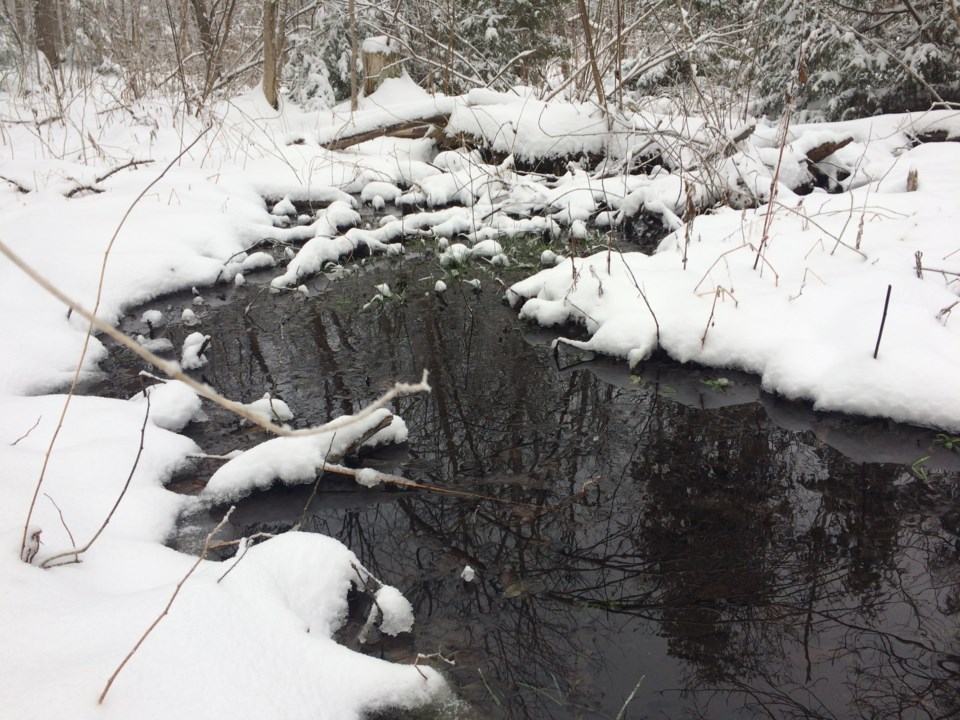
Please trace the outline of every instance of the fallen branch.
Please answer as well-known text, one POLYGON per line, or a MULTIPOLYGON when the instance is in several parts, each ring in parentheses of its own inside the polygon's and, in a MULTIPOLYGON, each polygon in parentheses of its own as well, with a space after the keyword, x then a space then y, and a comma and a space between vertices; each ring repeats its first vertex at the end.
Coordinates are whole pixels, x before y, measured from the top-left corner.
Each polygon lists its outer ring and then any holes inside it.
POLYGON ((154 159, 146 159, 144 160, 132 160, 122 165, 112 169, 101 176, 95 178, 92 186, 80 185, 65 193, 65 197, 70 198, 84 190, 88 190, 99 193, 104 191, 95 186, 117 173, 127 168, 153 163, 154 159))
POLYGON ((0 252, 45 290, 108 336, 173 379, 181 381, 201 396, 260 427, 278 436, 299 436, 316 435, 345 427, 365 418, 391 401, 398 396, 431 391, 428 381, 429 373, 425 369, 419 383, 396 382, 392 388, 354 415, 339 417, 320 426, 299 430, 293 430, 270 422, 260 414, 224 397, 208 386, 197 381, 183 372, 178 364, 159 357, 128 337, 113 326, 95 315, 54 286, 0 240, 0 252))
POLYGON ((18 182, 10 178, 4 176, 0 176, 0 180, 4 181, 11 184, 19 193, 26 194, 32 191, 22 185, 18 182))
POLYGON ((880 344, 882 337, 887 316, 889 303, 892 289, 892 285, 888 285, 885 300, 882 317, 874 352, 873 358, 877 359, 880 344))
POLYGON ((816 164, 821 162, 831 155, 853 142, 853 138, 849 136, 839 141, 827 141, 819 145, 812 148, 806 152, 806 158, 811 164, 816 164))
MULTIPOLYGON (((88 352, 94 328, 103 322, 94 316, 99 310, 102 298, 108 260, 113 247, 121 231, 130 215, 148 191, 160 181, 172 167, 194 147, 212 126, 208 126, 175 157, 166 166, 136 197, 130 204, 119 222, 104 251, 94 304, 93 313, 82 313, 89 321, 75 371, 54 431, 47 446, 40 472, 27 512, 21 544, 21 556, 27 542, 27 533, 40 490, 43 484, 49 462, 80 379, 83 364, 88 352)), ((38 283, 40 276, 31 267, 28 272, 26 263, 14 254, 15 253, 0 241, 0 251, 38 283)), ((44 279, 40 285, 60 298, 66 297, 44 279)), ((76 303, 67 303, 71 310, 80 310, 76 303)), ((127 342, 133 343, 121 333, 117 332, 127 342)))
POLYGON ((383 137, 417 137, 429 128, 440 130, 446 126, 449 120, 449 113, 402 120, 372 129, 362 130, 355 130, 339 135, 329 142, 321 143, 322 147, 329 150, 341 150, 363 142, 383 137))

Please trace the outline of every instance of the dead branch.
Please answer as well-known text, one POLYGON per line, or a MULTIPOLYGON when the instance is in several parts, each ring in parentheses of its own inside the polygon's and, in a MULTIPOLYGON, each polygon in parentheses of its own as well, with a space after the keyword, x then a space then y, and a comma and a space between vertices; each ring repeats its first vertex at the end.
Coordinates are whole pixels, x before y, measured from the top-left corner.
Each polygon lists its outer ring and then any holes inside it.
MULTIPOLYGON (((44 495, 53 505, 58 512, 61 523, 69 538, 71 545, 75 550, 76 547, 76 543, 73 535, 64 517, 62 510, 53 498, 45 492, 44 495)), ((79 557, 75 554, 75 561, 79 563, 79 557)))
POLYGON ((721 286, 716 289, 709 317, 703 334, 701 340, 701 348, 705 347, 705 342, 710 328, 715 324, 713 319, 718 298, 725 294, 731 298, 734 302, 736 307, 738 307, 739 303, 731 292, 721 286))
POLYGON ((113 326, 99 318, 54 286, 0 240, 0 252, 45 290, 108 336, 170 377, 186 384, 196 393, 229 411, 278 436, 299 436, 316 435, 346 427, 367 417, 399 396, 431 391, 428 381, 429 373, 425 369, 419 383, 396 382, 392 388, 354 415, 338 417, 321 426, 299 430, 293 430, 270 422, 261 415, 221 395, 208 386, 197 381, 183 372, 178 364, 159 357, 128 337, 113 326))
POLYGON ((95 178, 92 185, 78 185, 66 193, 64 197, 71 198, 80 192, 87 190, 99 193, 104 191, 96 186, 116 173, 129 168, 154 163, 153 159, 136 160, 134 159, 122 165, 112 169, 101 176, 95 178))
POLYGON ((382 137, 419 137, 432 128, 443 131, 449 121, 449 114, 435 114, 417 118, 401 120, 369 130, 359 130, 349 131, 339 135, 331 141, 322 144, 323 147, 329 150, 342 150, 357 144, 382 137))
POLYGON ((231 566, 216 580, 217 584, 223 581, 226 576, 235 569, 251 547, 254 540, 274 538, 274 534, 263 532, 259 532, 250 536, 231 541, 222 542, 211 546, 212 549, 234 545, 240 546, 240 550, 231 566))
POLYGON ((218 533, 227 522, 234 511, 236 506, 232 506, 227 512, 215 528, 208 534, 201 554, 183 577, 177 584, 174 591, 160 615, 154 620, 109 678, 98 700, 98 704, 102 704, 112 685, 118 675, 154 629, 169 612, 172 605, 183 585, 196 569, 205 559, 209 551, 212 538, 218 533))
POLYGON ((4 176, 0 176, 0 180, 4 181, 10 184, 19 192, 23 194, 27 194, 32 191, 25 187, 15 180, 4 176))
MULTIPOLYGON (((47 448, 38 479, 26 516, 21 545, 21 555, 26 545, 28 528, 52 453, 79 381, 84 361, 87 355, 94 328, 99 321, 95 316, 100 306, 109 256, 120 232, 132 212, 149 190, 160 181, 173 166, 193 148, 212 126, 208 126, 176 156, 137 196, 130 205, 118 224, 104 252, 93 312, 83 314, 89 321, 79 359, 57 423, 47 448)), ((27 266, 20 258, 15 256, 12 251, 0 241, 0 251, 22 269, 27 266)), ((31 272, 26 272, 36 281, 39 276, 31 267, 31 272)), ((45 287, 49 291, 53 286, 44 279, 45 287)), ((70 308, 79 310, 75 303, 67 303, 70 308)), ((118 332, 125 341, 133 342, 118 332)))
POLYGON ((32 432, 38 426, 42 419, 42 416, 39 416, 34 424, 22 435, 10 444, 11 446, 15 446, 21 441, 28 437, 32 432))
POLYGON ((831 155, 853 142, 853 138, 850 136, 838 141, 827 141, 807 151, 806 156, 807 160, 812 164, 816 164, 821 162, 831 155))
MULTIPOLYGON (((58 553, 47 558, 40 564, 41 568, 53 567, 55 561, 68 556, 74 556, 74 561, 79 562, 79 556, 87 551, 102 533, 110 522, 113 516, 129 487, 142 455, 145 445, 145 434, 150 412, 150 395, 145 392, 146 402, 146 411, 140 433, 140 443, 129 473, 124 485, 107 516, 90 540, 81 548, 77 549, 75 545, 72 551, 58 553)), ((74 540, 71 534, 71 543, 74 540)))

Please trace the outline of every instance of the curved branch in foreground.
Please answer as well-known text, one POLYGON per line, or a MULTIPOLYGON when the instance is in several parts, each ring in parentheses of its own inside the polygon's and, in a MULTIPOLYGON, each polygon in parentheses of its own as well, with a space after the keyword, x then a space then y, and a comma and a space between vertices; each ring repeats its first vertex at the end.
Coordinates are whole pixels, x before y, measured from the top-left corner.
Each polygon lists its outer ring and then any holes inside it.
POLYGON ((416 383, 396 382, 392 388, 354 415, 340 417, 322 425, 300 430, 293 430, 266 420, 262 416, 223 396, 208 386, 197 381, 184 373, 178 363, 163 359, 143 347, 110 324, 96 316, 56 287, 0 240, 0 253, 9 260, 42 288, 105 334, 171 378, 183 382, 199 395, 262 428, 278 436, 300 436, 320 434, 345 427, 368 416, 399 396, 423 392, 430 392, 431 388, 428 382, 429 373, 425 368, 421 380, 416 383))

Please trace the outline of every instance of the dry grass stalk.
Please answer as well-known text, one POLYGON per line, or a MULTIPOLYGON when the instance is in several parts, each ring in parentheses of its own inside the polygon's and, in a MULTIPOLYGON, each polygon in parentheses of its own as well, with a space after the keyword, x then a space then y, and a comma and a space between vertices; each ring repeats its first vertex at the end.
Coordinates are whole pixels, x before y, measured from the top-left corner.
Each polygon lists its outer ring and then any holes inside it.
POLYGON ((210 549, 211 539, 223 528, 236 508, 232 506, 213 530, 207 535, 201 555, 197 559, 180 581, 179 581, 165 607, 158 617, 153 621, 134 646, 111 675, 98 699, 98 704, 102 704, 111 687, 118 675, 160 622, 169 612, 182 587, 197 568, 205 559, 210 549))

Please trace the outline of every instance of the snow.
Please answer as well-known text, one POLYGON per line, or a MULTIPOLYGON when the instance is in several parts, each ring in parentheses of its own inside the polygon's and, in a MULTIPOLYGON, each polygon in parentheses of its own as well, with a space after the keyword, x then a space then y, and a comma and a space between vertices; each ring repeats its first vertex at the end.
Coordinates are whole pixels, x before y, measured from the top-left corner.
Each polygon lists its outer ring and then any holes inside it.
POLYGON ((381 632, 393 636, 409 631, 413 628, 414 618, 412 606, 395 587, 383 586, 376 592, 376 606, 380 611, 382 616, 380 627, 381 632))
POLYGON ((296 214, 296 209, 288 196, 286 196, 275 204, 271 212, 274 216, 291 216, 296 214))
POLYGON ((171 341, 167 338, 149 338, 143 335, 136 335, 136 341, 146 349, 156 354, 160 354, 173 351, 174 347, 171 341))
MULTIPOLYGON (((675 116, 655 105, 605 119, 594 105, 545 101, 522 89, 508 95, 481 88, 461 97, 430 96, 405 76, 388 80, 353 113, 343 108, 308 114, 288 104, 277 113, 255 91, 208 108, 218 131, 156 99, 117 107, 118 90, 93 83, 64 108, 69 121, 36 128, 30 103, 0 91, 3 131, 0 173, 29 192, 0 180, 0 239, 66 293, 114 324, 130 309, 192 286, 214 299, 213 287, 275 266, 269 245, 290 252, 270 285, 310 295, 304 279, 362 246, 373 252, 401 252, 405 237, 434 243, 447 265, 506 261, 516 236, 540 236, 554 245, 539 257, 545 268, 507 291, 522 317, 546 325, 582 323, 590 338, 566 342, 638 363, 658 348, 679 360, 758 373, 766 389, 828 409, 890 418, 950 431, 960 431, 959 310, 960 145, 912 145, 910 138, 934 129, 960 135, 957 112, 941 111, 790 127, 781 163, 777 126, 764 120, 733 150, 723 145, 738 129, 675 116), (446 133, 479 137, 505 159, 497 164, 470 152, 435 153, 430 140, 376 140, 339 153, 321 147, 344 133, 450 112, 446 133), (595 230, 632 222, 660 223, 673 232, 654 254, 593 252, 580 259, 559 245, 571 236, 588 245, 595 230), (827 139, 852 139, 818 167, 839 194, 793 194, 811 175, 805 154, 827 139), (395 203, 412 212, 361 230, 353 192, 370 204, 395 203), (327 206, 308 225, 276 226, 274 212, 295 216, 295 202, 327 206), (561 160, 560 175, 549 179, 516 169, 523 160, 561 160), (134 158, 154 161, 114 173, 96 185, 104 192, 64 196, 134 158), (724 199, 731 205, 687 222, 687 198, 702 210, 724 199), (646 175, 626 172, 652 153, 663 165, 646 175), (887 286, 891 300, 877 359, 873 358, 887 286), (575 153, 590 153, 589 167, 562 163, 575 153), (916 192, 906 191, 911 170, 919 178, 916 192), (767 206, 779 164, 776 199, 767 206), (263 198, 284 198, 270 209, 263 198)), ((92 375, 108 350, 95 336, 80 362, 88 327, 3 258, 0 268, 0 451, 4 480, 0 492, 0 636, 4 638, 0 703, 9 717, 129 718, 204 717, 354 718, 392 704, 412 708, 444 696, 445 681, 431 668, 402 666, 354 653, 330 638, 345 616, 347 590, 358 581, 356 556, 329 537, 291 533, 253 545, 238 560, 201 562, 160 624, 118 677, 103 706, 95 702, 104 683, 166 603, 195 560, 164 546, 184 511, 230 501, 275 483, 312 483, 329 457, 338 457, 390 414, 384 409, 337 433, 267 439, 221 465, 198 500, 175 495, 163 486, 203 450, 178 432, 202 412, 196 393, 174 380, 150 387, 130 400, 73 397, 26 533, 31 565, 19 559, 29 504, 66 397, 47 393, 92 375), (79 563, 43 570, 40 563, 73 547, 64 522, 79 545, 93 537, 129 479, 129 487, 109 524, 79 563)), ((177 320, 191 328, 204 319, 205 305, 143 312, 136 330, 144 346, 172 352, 167 338, 150 339, 147 327, 177 320)), ((412 614, 395 589, 378 589, 382 632, 409 632, 412 614)), ((187 336, 180 358, 185 368, 219 361, 198 352, 209 336, 198 332, 187 336)), ((395 417, 366 444, 403 442, 407 427, 395 417)), ((291 409, 274 397, 250 403, 281 423, 292 419, 291 409)), ((361 484, 383 479, 361 470, 361 484)))
MULTIPOLYGON (((250 717, 357 718, 388 706, 415 707, 445 696, 445 680, 431 668, 396 665, 346 649, 330 637, 345 617, 347 589, 357 581, 358 559, 338 542, 316 535, 288 534, 251 547, 223 582, 216 582, 233 562, 204 561, 186 582, 170 610, 119 675, 101 707, 96 702, 104 684, 164 606, 195 560, 165 547, 179 516, 198 502, 167 491, 163 485, 203 450, 175 432, 195 418, 201 402, 184 384, 172 381, 148 387, 149 409, 142 393, 128 401, 74 396, 52 455, 29 527, 37 532, 32 565, 20 561, 20 545, 31 497, 65 398, 61 395, 26 395, 66 387, 74 375, 87 327, 3 258, 0 262, 0 331, 9 341, 0 344, 0 463, 4 468, 0 522, 0 635, 4 640, 0 692, 4 716, 85 718, 250 717), (103 522, 128 478, 131 484, 107 527, 78 564, 42 570, 41 562, 73 547, 60 515, 78 544, 87 543, 103 522), (53 677, 58 692, 46 692, 53 677)), ((257 96, 242 96, 210 110, 226 122, 207 135, 147 191, 117 233, 118 224, 135 199, 203 128, 204 119, 178 116, 163 102, 132 103, 133 114, 116 105, 117 89, 94 86, 65 108, 70 121, 43 126, 44 137, 33 134, 31 106, 0 91, 0 112, 4 125, 0 172, 33 190, 22 194, 0 180, 0 239, 87 308, 95 304, 106 244, 118 233, 108 259, 98 315, 115 323, 125 311, 177 290, 195 287, 210 298, 209 287, 275 263, 257 244, 297 242, 316 227, 276 228, 263 197, 345 203, 335 221, 342 223, 355 200, 340 187, 360 190, 356 163, 316 163, 325 152, 314 146, 285 146, 277 140, 286 133, 316 131, 315 117, 277 117, 257 96), (105 192, 65 198, 62 193, 132 159, 149 158, 155 162, 115 173, 98 185, 105 192), (91 138, 101 149, 89 154, 91 138)), ((393 183, 435 172, 410 154, 405 161, 367 157, 358 164, 373 176, 393 183)), ((137 316, 145 347, 173 350, 167 339, 149 339, 146 326, 174 320, 196 326, 204 306, 154 309, 137 316)), ((81 380, 90 376, 107 351, 95 336, 82 364, 81 380)), ((390 631, 409 627, 398 600, 386 622, 390 631)), ((406 435, 399 420, 370 441, 391 442, 406 435)))
POLYGON ((243 406, 249 411, 269 422, 280 424, 292 420, 294 415, 287 403, 280 399, 272 397, 271 393, 267 392, 259 399, 243 406))
POLYGON ((149 421, 158 427, 175 432, 182 430, 201 410, 201 400, 192 389, 181 381, 172 380, 167 382, 149 386, 142 392, 132 397, 130 401, 145 407, 149 396, 149 421))
POLYGON ((244 258, 241 264, 243 271, 248 272, 260 269, 269 268, 275 266, 275 261, 272 256, 267 253, 260 251, 251 254, 244 258))
POLYGON ((379 36, 374 36, 364 39, 361 45, 362 52, 366 54, 391 54, 395 50, 390 46, 390 42, 388 37, 384 35, 379 36))
POLYGON ((159 325, 163 320, 163 313, 155 309, 153 310, 148 310, 143 313, 141 317, 141 322, 150 325, 159 325))
POLYGON ((592 336, 587 341, 569 340, 575 346, 625 358, 636 365, 658 347, 679 361, 746 370, 761 375, 764 389, 813 402, 817 409, 851 412, 942 428, 960 429, 960 379, 956 373, 960 326, 941 315, 960 295, 955 277, 928 271, 916 276, 915 252, 948 273, 960 269, 955 228, 960 216, 950 198, 960 191, 960 145, 919 146, 893 157, 876 169, 876 179, 839 196, 816 193, 802 198, 783 191, 770 226, 769 238, 758 260, 767 207, 748 212, 720 211, 694 220, 689 246, 683 229, 666 238, 654 255, 597 253, 587 258, 566 261, 512 286, 507 295, 515 303, 527 298, 520 315, 545 325, 581 322, 592 336), (873 357, 887 286, 892 286, 892 299, 877 360, 873 357), (905 192, 908 167, 932 181, 923 192, 905 192), (917 372, 917 349, 922 347, 924 372, 917 372))
POLYGON ((365 487, 371 488, 381 484, 383 481, 381 473, 370 468, 363 468, 358 471, 356 478, 357 483, 365 487))
POLYGON ((205 350, 209 347, 210 335, 205 335, 199 332, 194 332, 187 336, 184 340, 181 359, 181 367, 188 370, 198 369, 206 364, 208 360, 205 354, 205 350))
POLYGON ((190 308, 183 308, 181 315, 181 321, 186 326, 194 326, 200 324, 200 321, 194 311, 190 308))
POLYGON ((373 445, 388 442, 401 442, 406 439, 406 427, 402 420, 394 416, 386 409, 380 409, 347 427, 311 435, 273 438, 253 447, 225 464, 213 474, 200 496, 203 500, 220 504, 234 501, 257 489, 267 489, 277 480, 289 486, 314 482, 330 456, 339 459, 350 448, 358 444, 365 434, 386 419, 390 419, 390 425, 367 441, 373 445))
POLYGON ((467 583, 473 582, 476 576, 476 571, 470 565, 466 565, 463 569, 460 576, 463 581, 467 583))

